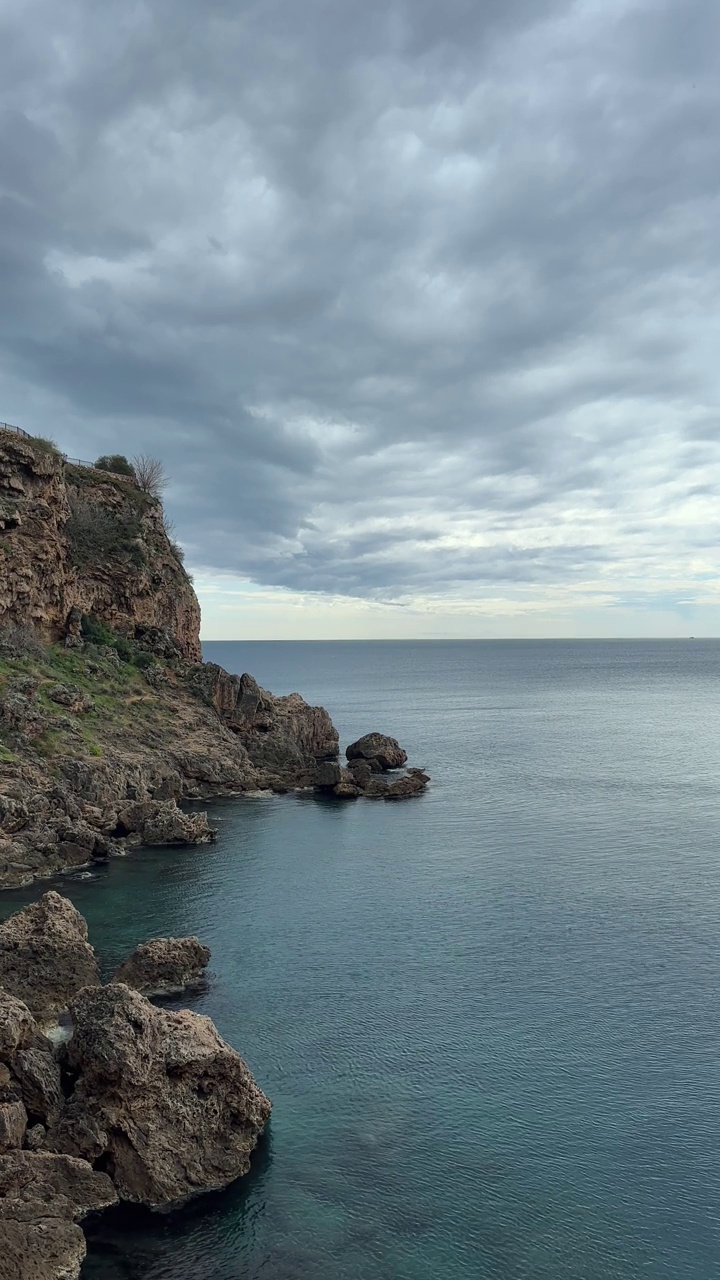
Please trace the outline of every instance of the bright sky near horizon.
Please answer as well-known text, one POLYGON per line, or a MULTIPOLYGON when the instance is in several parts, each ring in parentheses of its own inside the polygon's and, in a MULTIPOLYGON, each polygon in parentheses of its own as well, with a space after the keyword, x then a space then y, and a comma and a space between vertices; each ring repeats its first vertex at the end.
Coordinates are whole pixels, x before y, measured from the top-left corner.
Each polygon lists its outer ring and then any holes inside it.
POLYGON ((3 75, 0 87, 0 417, 55 440, 72 456, 145 451, 161 456, 172 479, 166 500, 202 600, 205 638, 720 635, 718 337, 720 190, 720 7, 712 0, 291 0, 148 0, 103 7, 88 0, 0 0, 3 75))

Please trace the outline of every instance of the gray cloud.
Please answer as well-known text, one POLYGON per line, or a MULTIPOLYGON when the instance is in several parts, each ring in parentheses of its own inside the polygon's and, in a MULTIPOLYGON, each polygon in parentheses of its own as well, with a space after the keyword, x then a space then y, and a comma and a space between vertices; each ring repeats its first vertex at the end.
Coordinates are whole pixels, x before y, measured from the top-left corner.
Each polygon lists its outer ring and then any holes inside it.
POLYGON ((162 0, 111 10, 83 1, 7 0, 2 15, 3 78, 0 88, 0 368, 6 396, 0 415, 56 437, 71 454, 91 457, 111 447, 158 452, 174 478, 168 502, 194 564, 297 590, 382 599, 472 597, 473 591, 620 583, 627 596, 667 580, 679 598, 711 568, 718 529, 708 517, 718 478, 714 317, 718 287, 718 86, 715 65, 720 13, 711 0, 514 1, 369 0, 367 4, 162 0))

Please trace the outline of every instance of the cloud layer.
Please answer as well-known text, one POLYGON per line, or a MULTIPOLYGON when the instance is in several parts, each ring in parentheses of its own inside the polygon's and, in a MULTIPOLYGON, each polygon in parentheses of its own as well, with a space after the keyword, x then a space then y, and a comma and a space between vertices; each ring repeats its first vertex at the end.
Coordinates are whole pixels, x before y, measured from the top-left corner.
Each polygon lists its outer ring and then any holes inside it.
POLYGON ((0 167, 0 416, 56 437, 70 453, 93 457, 111 447, 160 453, 173 477, 170 506, 193 563, 209 574, 307 593, 453 610, 661 606, 711 600, 718 583, 718 229, 720 9, 710 0, 381 0, 160 1, 108 7, 82 0, 4 0, 0 13, 3 60, 0 167))

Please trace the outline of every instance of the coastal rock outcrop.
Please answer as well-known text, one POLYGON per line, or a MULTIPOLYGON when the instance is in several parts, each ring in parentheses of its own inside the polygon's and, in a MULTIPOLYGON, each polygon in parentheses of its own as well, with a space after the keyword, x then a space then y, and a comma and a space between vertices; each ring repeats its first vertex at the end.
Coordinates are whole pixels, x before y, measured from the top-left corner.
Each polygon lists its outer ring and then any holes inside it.
POLYGON ((408 755, 395 739, 373 732, 349 745, 346 752, 348 766, 344 769, 339 762, 321 762, 316 766, 314 782, 316 791, 329 793, 340 799, 354 799, 361 796, 373 799, 399 800, 413 797, 422 794, 430 780, 429 775, 419 768, 408 768, 399 776, 389 779, 382 775, 404 768, 408 755))
POLYGON ((114 629, 130 635, 137 626, 158 627, 173 633, 181 653, 189 660, 200 661, 199 608, 192 586, 177 551, 166 532, 161 501, 140 490, 132 477, 68 463, 59 451, 45 441, 29 439, 0 428, 0 539, 3 560, 13 571, 0 574, 0 615, 21 625, 31 625, 49 641, 78 636, 78 614, 92 614, 114 629))
POLYGON ((113 983, 123 983, 147 997, 179 993, 201 982, 211 955, 209 948, 203 945, 197 937, 192 936, 181 938, 163 938, 151 939, 138 945, 134 952, 115 971, 112 978, 113 983))
POLYGON ((395 739, 383 734, 373 732, 365 735, 348 746, 346 750, 346 756, 349 762, 356 760, 362 760, 367 761, 371 769, 376 772, 393 770, 403 767, 407 761, 407 754, 395 739))
MULTIPOLYGON (((100 977, 96 955, 87 940, 87 925, 70 901, 52 890, 44 894, 41 899, 9 917, 0 927, 0 987, 25 1004, 36 1018, 47 1018, 65 1008, 76 993, 85 987, 99 985, 100 977)), ((7 1006, 0 999, 0 1020, 7 1006)), ((10 1008, 6 1017, 22 1016, 10 1008)))
POLYGON ((177 1013, 159 1009, 123 983, 83 990, 70 1005, 74 1032, 66 1048, 68 1067, 78 1078, 60 1119, 47 1133, 46 1148, 101 1162, 110 1173, 120 1198, 163 1209, 208 1190, 219 1189, 248 1171, 252 1151, 269 1117, 271 1107, 240 1055, 222 1040, 210 1019, 185 1011, 177 1013))
POLYGON ((149 846, 181 846, 211 843, 215 839, 216 831, 208 825, 207 813, 186 813, 179 809, 175 801, 146 800, 137 802, 119 811, 114 836, 134 837, 137 843, 149 846))
POLYGON ((311 706, 297 693, 278 697, 261 688, 250 674, 231 675, 215 664, 205 663, 190 674, 192 685, 215 709, 223 724, 239 737, 253 764, 259 769, 291 776, 301 782, 318 760, 332 759, 338 755, 338 734, 325 708, 311 706))
POLYGON ((117 1203, 117 1194, 106 1173, 93 1170, 88 1162, 61 1154, 17 1150, 0 1157, 0 1280, 76 1280, 87 1252, 83 1231, 75 1224, 90 1213, 117 1203))

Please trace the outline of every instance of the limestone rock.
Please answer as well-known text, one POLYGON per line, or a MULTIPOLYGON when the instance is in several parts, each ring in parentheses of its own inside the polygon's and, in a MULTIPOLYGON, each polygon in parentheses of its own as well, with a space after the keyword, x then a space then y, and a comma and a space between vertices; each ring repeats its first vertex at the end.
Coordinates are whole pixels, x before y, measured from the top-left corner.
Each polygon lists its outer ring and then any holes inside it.
POLYGON ((22 1147, 27 1125, 27 1113, 21 1100, 6 1096, 10 1091, 5 1091, 6 1097, 0 1094, 0 1155, 15 1149, 22 1147))
POLYGON ((99 971, 94 951, 87 941, 87 927, 83 918, 68 899, 51 890, 37 901, 8 918, 0 927, 0 987, 23 1001, 36 1016, 46 1017, 65 1008, 70 1000, 81 988, 100 984, 99 971))
POLYGON ((338 761, 323 761, 318 763, 315 775, 315 786, 321 790, 334 788, 341 782, 342 774, 342 769, 338 761))
POLYGON ((146 800, 123 809, 118 815, 115 834, 120 836, 137 835, 139 843, 151 846, 180 846, 211 843, 217 833, 210 827, 205 813, 184 813, 173 800, 166 801, 146 800))
POLYGON ((176 1013, 160 1009, 122 983, 82 991, 70 1007, 75 1031, 67 1047, 69 1067, 80 1074, 60 1120, 47 1134, 47 1147, 97 1159, 101 1153, 121 1198, 159 1209, 200 1193, 222 1187, 248 1171, 250 1154, 270 1115, 270 1104, 239 1055, 222 1040, 209 1019, 186 1011, 176 1013))
POLYGON ((18 1050, 29 1048, 33 1042, 36 1032, 35 1022, 29 1009, 25 1003, 4 989, 0 989, 0 1062, 5 1063, 10 1062, 18 1050))
POLYGON ((403 767, 407 761, 407 753, 400 746, 396 739, 379 733, 368 733, 347 747, 346 754, 348 761, 362 759, 370 762, 377 761, 382 771, 386 771, 403 767))
POLYGON ((36 1124, 28 1128, 25 1137, 25 1145, 28 1150, 33 1151, 38 1151, 44 1146, 46 1131, 45 1127, 41 1124, 36 1124))
POLYGON ((25 1108, 33 1122, 41 1122, 46 1125, 55 1123, 60 1115, 64 1101, 61 1088, 60 1068, 51 1051, 44 1051, 38 1048, 29 1048, 17 1052, 12 1060, 12 1070, 21 1092, 25 1108))
POLYGON ((201 981, 210 958, 210 950, 201 943, 196 936, 181 938, 166 938, 152 939, 138 945, 133 954, 116 969, 112 978, 113 983, 123 983, 147 996, 166 995, 181 992, 201 981))
POLYGON ((79 688, 73 685, 60 685, 50 686, 47 692, 48 697, 57 704, 67 708, 71 712, 76 714, 88 711, 93 707, 92 699, 79 688))
POLYGON ((73 1223, 43 1211, 43 1206, 0 1200, 0 1280, 77 1280, 87 1251, 85 1238, 82 1229, 73 1223))
POLYGON ((310 706, 297 692, 280 698, 261 688, 250 674, 231 675, 215 664, 206 663, 192 671, 190 679, 193 686, 215 709, 221 720, 239 737, 253 764, 272 773, 281 774, 299 783, 314 781, 315 761, 335 758, 338 753, 338 735, 325 708, 310 706))
POLYGON ((85 1161, 46 1152, 14 1151, 0 1158, 0 1280, 76 1280, 87 1251, 82 1231, 75 1223, 91 1212, 105 1208, 117 1202, 117 1195, 107 1175, 93 1170, 85 1161))

